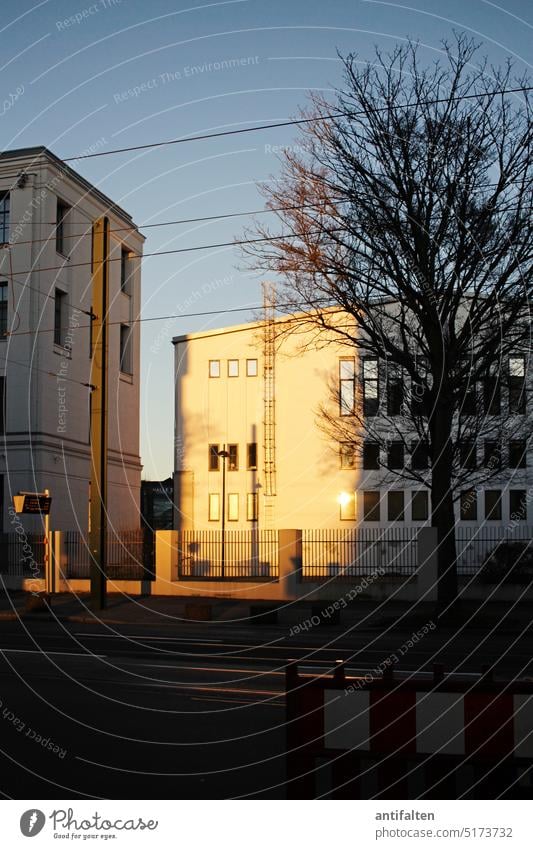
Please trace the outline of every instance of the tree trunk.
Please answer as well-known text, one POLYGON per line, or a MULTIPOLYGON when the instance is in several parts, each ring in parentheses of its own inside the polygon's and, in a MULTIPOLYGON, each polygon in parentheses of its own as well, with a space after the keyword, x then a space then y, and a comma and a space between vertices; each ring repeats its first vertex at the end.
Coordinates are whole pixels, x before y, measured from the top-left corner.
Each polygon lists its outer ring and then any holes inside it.
POLYGON ((438 600, 441 610, 454 607, 458 594, 457 563, 455 531, 455 520, 452 481, 452 462, 453 458, 452 441, 452 419, 450 415, 450 405, 439 404, 429 422, 431 438, 432 474, 431 496, 432 500, 432 526, 437 529, 438 556, 438 600))

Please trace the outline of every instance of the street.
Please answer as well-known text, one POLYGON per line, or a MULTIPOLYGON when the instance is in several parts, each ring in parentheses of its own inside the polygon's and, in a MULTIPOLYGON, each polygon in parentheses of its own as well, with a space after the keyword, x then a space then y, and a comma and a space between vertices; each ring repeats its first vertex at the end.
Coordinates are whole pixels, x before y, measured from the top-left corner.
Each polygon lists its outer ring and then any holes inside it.
POLYGON ((475 681, 483 666, 494 664, 494 674, 503 678, 533 676, 531 629, 507 634, 501 626, 493 636, 474 630, 459 634, 434 630, 404 652, 414 629, 358 628, 344 635, 339 628, 321 627, 291 638, 287 627, 216 622, 137 627, 25 620, 0 623, 0 709, 2 784, 0 790, 5 798, 285 798, 285 665, 297 659, 301 673, 317 674, 330 672, 339 660, 345 661, 347 675, 378 674, 387 658, 398 653, 397 674, 431 674, 434 662, 475 681))

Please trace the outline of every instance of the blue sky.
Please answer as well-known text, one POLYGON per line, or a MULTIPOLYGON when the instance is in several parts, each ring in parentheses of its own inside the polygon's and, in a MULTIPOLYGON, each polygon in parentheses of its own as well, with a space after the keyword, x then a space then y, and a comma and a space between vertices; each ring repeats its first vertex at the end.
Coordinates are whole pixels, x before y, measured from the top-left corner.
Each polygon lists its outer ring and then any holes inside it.
MULTIPOLYGON (((496 65, 511 55, 520 71, 530 68, 533 24, 532 4, 526 0, 446 0, 411 0, 413 5, 373 0, 287 1, 234 0, 206 3, 128 0, 46 0, 34 4, 23 0, 4 12, 2 26, 2 100, 23 89, 11 108, 2 115, 2 149, 44 144, 61 157, 76 156, 94 145, 103 150, 295 117, 310 90, 330 92, 341 82, 337 52, 357 51, 363 60, 371 59, 376 44, 385 49, 408 36, 421 40, 428 63, 437 58, 441 41, 455 29, 466 31, 482 43, 483 50, 496 65), (224 60, 238 60, 237 67, 216 68, 224 60)), ((130 212, 138 224, 262 208, 257 184, 276 174, 280 162, 273 148, 297 142, 297 129, 289 126, 264 132, 80 161, 75 168, 130 212)), ((233 248, 145 259, 143 273, 143 317, 256 305, 260 302, 260 278, 244 269, 241 255, 233 248)), ((142 454, 145 478, 164 478, 172 472, 173 410, 173 335, 245 320, 253 314, 249 311, 236 314, 147 322, 142 325, 142 454)), ((146 252, 231 240, 241 234, 246 218, 147 230, 146 252)))

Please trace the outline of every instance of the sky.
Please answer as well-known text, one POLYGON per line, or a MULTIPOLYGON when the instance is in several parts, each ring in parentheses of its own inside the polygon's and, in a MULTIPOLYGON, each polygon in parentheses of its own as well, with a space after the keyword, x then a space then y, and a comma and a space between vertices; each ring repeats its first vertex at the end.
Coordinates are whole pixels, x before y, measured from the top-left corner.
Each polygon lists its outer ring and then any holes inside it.
MULTIPOLYGON (((44 144, 61 158, 175 138, 296 118, 313 90, 332 97, 342 81, 339 54, 356 51, 363 62, 371 61, 376 44, 385 51, 408 37, 419 40, 428 64, 438 58, 443 42, 457 29, 473 36, 494 65, 512 57, 519 73, 530 69, 532 60, 533 6, 529 0, 412 0, 413 5, 379 0, 227 0, 220 2, 153 0, 42 0, 38 3, 21 0, 4 8, 1 27, 2 150, 44 144)), ((280 167, 280 147, 298 144, 298 129, 290 126, 253 133, 81 160, 73 164, 77 171, 126 209, 138 224, 262 209, 259 186, 275 177, 280 167)), ((249 270, 239 250, 234 246, 144 259, 142 281, 142 318, 243 308, 242 312, 142 322, 141 453, 145 479, 164 479, 172 473, 174 411, 173 336, 253 319, 261 299, 261 277, 249 270)), ((146 253, 235 240, 253 218, 242 218, 147 229, 146 253)))

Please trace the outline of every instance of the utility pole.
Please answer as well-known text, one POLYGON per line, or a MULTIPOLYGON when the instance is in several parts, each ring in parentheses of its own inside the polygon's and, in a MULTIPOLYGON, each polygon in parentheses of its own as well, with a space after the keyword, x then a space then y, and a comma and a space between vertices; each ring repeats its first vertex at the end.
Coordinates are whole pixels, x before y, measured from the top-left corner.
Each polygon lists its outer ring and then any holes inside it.
POLYGON ((226 488, 226 461, 229 456, 229 452, 226 450, 226 446, 224 445, 222 450, 217 452, 218 456, 222 458, 222 508, 221 517, 222 521, 221 534, 222 534, 221 541, 221 577, 225 578, 225 516, 226 488))
POLYGON ((94 223, 92 231, 92 305, 91 328, 92 335, 90 432, 91 454, 91 487, 89 543, 91 562, 91 605, 93 609, 100 610, 106 607, 106 569, 107 491, 108 401, 108 299, 109 225, 108 217, 101 217, 94 223))

